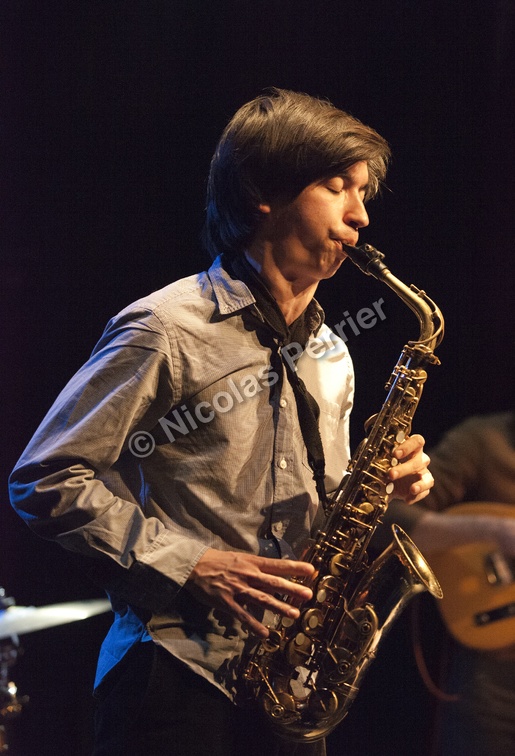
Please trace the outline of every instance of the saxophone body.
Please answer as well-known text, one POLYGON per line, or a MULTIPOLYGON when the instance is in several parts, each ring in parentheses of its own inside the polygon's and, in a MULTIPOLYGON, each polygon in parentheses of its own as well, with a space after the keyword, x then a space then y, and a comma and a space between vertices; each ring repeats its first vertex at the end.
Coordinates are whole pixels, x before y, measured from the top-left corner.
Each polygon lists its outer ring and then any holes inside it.
POLYGON ((415 286, 407 286, 394 276, 382 261, 384 256, 371 246, 353 247, 344 245, 348 256, 364 272, 385 282, 418 315, 420 326, 419 340, 406 343, 386 386, 387 397, 379 413, 368 420, 365 426, 366 436, 350 460, 346 473, 327 505, 325 524, 308 545, 303 560, 314 565, 314 576, 304 581, 313 591, 313 598, 303 605, 298 620, 271 615, 268 638, 259 642, 245 662, 242 676, 247 694, 265 713, 279 736, 295 742, 312 742, 327 736, 344 718, 357 694, 363 677, 385 633, 410 599, 419 592, 426 591, 441 599, 442 591, 427 562, 409 537, 397 525, 393 525, 391 544, 371 564, 367 552, 369 543, 387 508, 393 484, 388 478, 388 471, 397 462, 392 452, 408 435, 427 375, 426 365, 440 363, 433 351, 443 338, 443 317, 434 302, 415 286))

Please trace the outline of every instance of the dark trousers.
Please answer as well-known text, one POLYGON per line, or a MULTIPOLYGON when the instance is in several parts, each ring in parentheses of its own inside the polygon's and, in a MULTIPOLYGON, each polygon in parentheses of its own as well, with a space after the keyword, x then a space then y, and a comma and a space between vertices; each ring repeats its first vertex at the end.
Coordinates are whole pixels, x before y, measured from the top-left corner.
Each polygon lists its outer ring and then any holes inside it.
POLYGON ((325 756, 324 742, 310 744, 285 743, 271 732, 267 722, 256 713, 237 708, 224 694, 207 681, 176 660, 166 651, 152 642, 144 642, 136 645, 107 677, 99 689, 95 722, 95 746, 93 756, 325 756))
POLYGON ((460 700, 442 705, 439 734, 441 745, 437 752, 439 756, 457 756, 463 754, 467 756, 513 756, 515 752, 515 663, 513 659, 500 661, 487 653, 480 653, 456 644, 452 657, 451 672, 445 688, 460 695, 460 700))

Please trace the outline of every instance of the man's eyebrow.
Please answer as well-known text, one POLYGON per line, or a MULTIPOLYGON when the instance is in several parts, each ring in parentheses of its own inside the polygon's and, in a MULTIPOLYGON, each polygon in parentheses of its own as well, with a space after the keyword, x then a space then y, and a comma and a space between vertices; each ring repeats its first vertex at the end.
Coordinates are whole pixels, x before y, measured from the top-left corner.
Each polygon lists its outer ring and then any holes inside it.
MULTIPOLYGON (((351 179, 351 177, 347 169, 337 174, 337 176, 341 177, 343 179, 351 179)), ((360 187, 359 188, 360 191, 367 191, 369 190, 371 186, 370 182, 366 182, 365 184, 360 187)))

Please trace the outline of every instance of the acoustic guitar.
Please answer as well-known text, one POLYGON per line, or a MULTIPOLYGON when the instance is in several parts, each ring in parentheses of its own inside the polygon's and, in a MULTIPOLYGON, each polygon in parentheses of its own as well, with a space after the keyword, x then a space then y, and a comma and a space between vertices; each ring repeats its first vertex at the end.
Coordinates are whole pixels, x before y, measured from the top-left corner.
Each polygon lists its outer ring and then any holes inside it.
MULTIPOLYGON (((506 557, 500 551, 496 543, 486 540, 458 546, 446 551, 431 554, 429 561, 442 587, 443 597, 437 604, 446 627, 452 636, 463 645, 479 650, 501 649, 515 644, 515 559, 506 557)), ((488 515, 506 518, 515 518, 515 506, 495 503, 474 502, 455 505, 442 513, 452 515, 488 515)))

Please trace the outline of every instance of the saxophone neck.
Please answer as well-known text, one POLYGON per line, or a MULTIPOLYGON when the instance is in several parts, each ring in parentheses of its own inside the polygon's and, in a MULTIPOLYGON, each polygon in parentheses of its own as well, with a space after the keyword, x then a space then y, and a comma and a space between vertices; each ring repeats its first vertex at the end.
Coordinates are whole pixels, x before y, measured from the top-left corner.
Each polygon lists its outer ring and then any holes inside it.
POLYGON ((345 251, 353 263, 364 273, 372 276, 388 285, 415 314, 419 320, 420 332, 418 340, 410 342, 410 346, 426 353, 428 360, 438 364, 439 360, 432 354, 443 338, 444 332, 444 319, 441 311, 433 300, 423 291, 412 284, 408 286, 393 274, 384 262, 384 254, 369 244, 365 244, 359 247, 344 244, 345 251))

